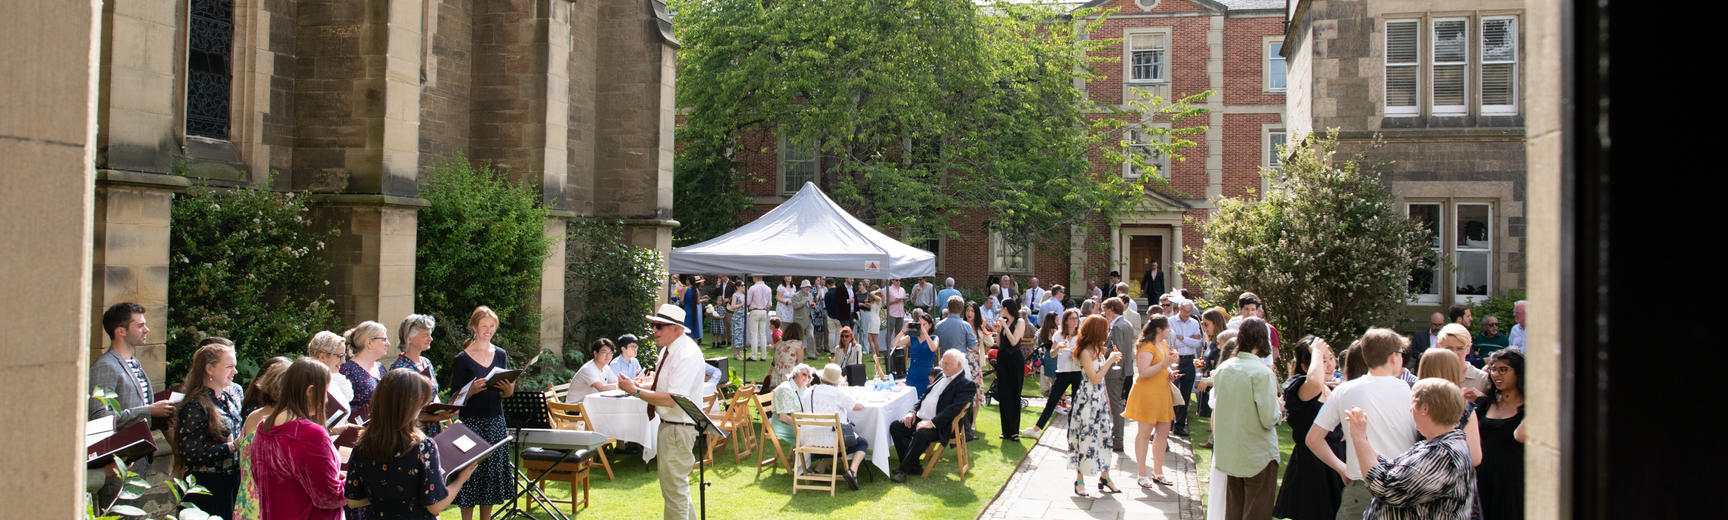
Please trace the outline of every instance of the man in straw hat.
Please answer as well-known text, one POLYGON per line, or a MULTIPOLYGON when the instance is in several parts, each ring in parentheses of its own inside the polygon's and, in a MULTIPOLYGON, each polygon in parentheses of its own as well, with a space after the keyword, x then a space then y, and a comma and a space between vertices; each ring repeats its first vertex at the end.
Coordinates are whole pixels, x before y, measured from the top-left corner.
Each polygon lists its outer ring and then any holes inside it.
POLYGON ((620 388, 650 405, 647 414, 661 418, 657 438, 659 453, 656 459, 658 478, 664 502, 663 517, 669 519, 692 519, 697 515, 691 502, 688 477, 695 463, 694 448, 697 433, 694 422, 671 398, 675 395, 693 398, 701 396, 705 362, 699 347, 686 333, 684 325, 685 311, 677 305, 662 304, 654 315, 645 316, 651 323, 656 344, 664 345, 653 377, 646 388, 628 379, 620 379, 620 388))

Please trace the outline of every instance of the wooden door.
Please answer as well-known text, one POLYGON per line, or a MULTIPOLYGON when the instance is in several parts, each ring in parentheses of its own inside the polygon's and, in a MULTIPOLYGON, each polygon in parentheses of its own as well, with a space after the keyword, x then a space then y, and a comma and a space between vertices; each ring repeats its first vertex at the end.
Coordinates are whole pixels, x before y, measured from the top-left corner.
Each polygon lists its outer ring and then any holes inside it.
POLYGON ((1151 262, 1162 259, 1162 236, 1140 235, 1131 235, 1129 242, 1129 270, 1122 273, 1122 280, 1128 283, 1130 290, 1130 295, 1137 298, 1145 296, 1140 293, 1140 281, 1143 274, 1151 267, 1151 262))

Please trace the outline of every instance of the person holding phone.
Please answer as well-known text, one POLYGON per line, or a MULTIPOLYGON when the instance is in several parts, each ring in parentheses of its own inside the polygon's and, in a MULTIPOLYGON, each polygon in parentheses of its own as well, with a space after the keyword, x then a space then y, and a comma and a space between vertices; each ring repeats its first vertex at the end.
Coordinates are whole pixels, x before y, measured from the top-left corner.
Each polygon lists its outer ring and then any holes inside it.
POLYGON ((894 343, 895 348, 908 348, 908 366, 905 384, 915 389, 917 396, 922 398, 930 386, 929 373, 934 367, 936 354, 939 350, 940 338, 932 336, 934 326, 928 313, 915 309, 911 315, 912 319, 906 323, 894 343))
MULTIPOLYGON (((514 394, 515 380, 500 381, 493 385, 486 377, 494 368, 509 369, 509 361, 505 350, 490 343, 499 325, 498 315, 487 306, 479 306, 472 312, 468 324, 472 336, 452 364, 452 388, 467 388, 467 395, 459 416, 462 422, 489 443, 499 443, 508 435, 500 401, 514 394)), ((460 508, 463 520, 471 520, 474 507, 479 507, 481 518, 491 518, 491 507, 509 501, 513 493, 512 467, 508 457, 489 457, 478 464, 472 476, 457 495, 455 502, 460 508)))

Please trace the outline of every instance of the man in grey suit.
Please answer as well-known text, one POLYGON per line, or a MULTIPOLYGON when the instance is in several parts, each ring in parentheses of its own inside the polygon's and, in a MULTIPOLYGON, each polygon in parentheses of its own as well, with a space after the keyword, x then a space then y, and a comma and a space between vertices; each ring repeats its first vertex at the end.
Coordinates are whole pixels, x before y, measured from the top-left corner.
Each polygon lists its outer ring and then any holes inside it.
MULTIPOLYGON (((123 302, 109 307, 103 314, 103 326, 111 341, 111 348, 96 359, 90 367, 90 386, 104 388, 115 393, 121 410, 115 420, 115 430, 129 426, 137 421, 152 417, 165 418, 173 413, 175 405, 165 400, 151 402, 154 392, 148 377, 134 354, 135 347, 144 344, 149 329, 145 322, 145 308, 135 303, 123 302)), ((89 406, 88 418, 93 419, 115 414, 93 398, 89 406)))
MULTIPOLYGON (((1121 415, 1125 408, 1125 401, 1135 376, 1135 366, 1131 363, 1114 363, 1105 376, 1106 389, 1112 412, 1112 450, 1120 454, 1123 450, 1123 439, 1125 431, 1125 420, 1121 415)), ((1133 355, 1136 335, 1133 325, 1123 316, 1126 306, 1123 302, 1123 298, 1107 298, 1102 305, 1104 318, 1110 323, 1109 346, 1121 352, 1125 359, 1133 355)))

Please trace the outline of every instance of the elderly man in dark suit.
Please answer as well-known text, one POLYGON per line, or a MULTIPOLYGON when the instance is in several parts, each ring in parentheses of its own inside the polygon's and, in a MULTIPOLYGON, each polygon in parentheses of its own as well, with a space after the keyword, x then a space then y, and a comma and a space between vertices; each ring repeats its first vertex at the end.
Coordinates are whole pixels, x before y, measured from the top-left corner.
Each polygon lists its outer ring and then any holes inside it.
POLYGON ((918 402, 911 413, 890 425, 889 432, 900 461, 891 478, 895 482, 905 483, 908 473, 921 472, 920 457, 932 442, 947 442, 953 438, 953 430, 950 426, 977 392, 977 385, 965 371, 964 355, 961 350, 948 350, 943 353, 940 365, 942 376, 931 384, 930 389, 918 402))

